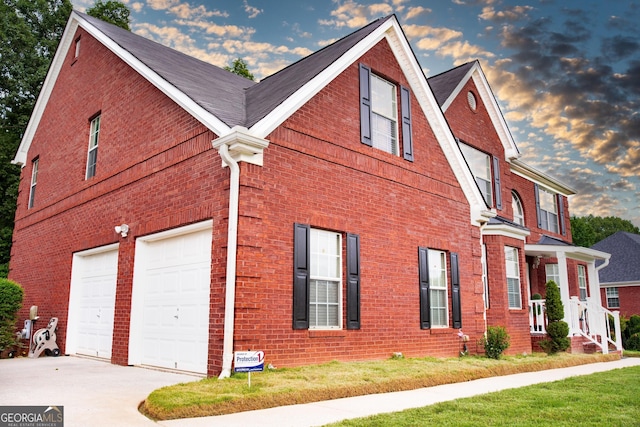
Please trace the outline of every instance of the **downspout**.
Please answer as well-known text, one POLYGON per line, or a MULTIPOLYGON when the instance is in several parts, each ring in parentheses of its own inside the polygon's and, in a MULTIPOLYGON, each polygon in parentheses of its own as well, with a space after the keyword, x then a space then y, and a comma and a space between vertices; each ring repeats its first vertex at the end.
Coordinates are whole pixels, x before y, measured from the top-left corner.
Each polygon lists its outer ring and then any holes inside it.
POLYGON ((239 194, 239 185, 240 169, 238 164, 229 153, 229 149, 228 145, 223 143, 219 147, 219 153, 223 161, 230 169, 230 184, 227 245, 226 284, 224 327, 223 350, 223 364, 219 379, 230 377, 233 358, 233 345, 235 305, 236 266, 237 252, 238 216, 239 194))

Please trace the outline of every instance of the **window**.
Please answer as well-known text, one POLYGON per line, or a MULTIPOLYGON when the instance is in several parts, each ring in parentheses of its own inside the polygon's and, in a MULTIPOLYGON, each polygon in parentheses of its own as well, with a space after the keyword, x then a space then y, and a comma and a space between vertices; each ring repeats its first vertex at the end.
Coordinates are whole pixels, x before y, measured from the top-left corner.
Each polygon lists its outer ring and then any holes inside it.
POLYGON ((342 284, 341 277, 341 234, 321 230, 311 229, 310 238, 311 260, 310 292, 309 296, 310 304, 310 328, 336 328, 341 326, 340 316, 341 312, 340 305, 342 284))
POLYGON ((610 288, 606 288, 606 292, 607 304, 608 308, 620 308, 619 297, 618 288, 616 287, 612 287, 610 288))
POLYGON ((545 265, 546 277, 546 282, 553 281, 557 284, 556 285, 560 286, 560 280, 558 264, 547 264, 545 265))
POLYGON ((513 218, 513 222, 524 227, 525 225, 523 208, 522 203, 516 192, 512 192, 512 200, 513 218))
POLYGON ((558 207, 556 194, 542 188, 538 188, 537 194, 537 198, 539 222, 539 228, 541 228, 555 233, 559 233, 558 224, 558 207))
POLYGON ((38 172, 39 158, 37 158, 32 161, 32 171, 29 197, 28 208, 32 208, 34 205, 36 189, 37 179, 38 172))
POLYGON ((77 59, 78 58, 80 53, 81 39, 79 36, 75 41, 74 58, 75 59, 77 59))
POLYGON ((587 297, 587 290, 586 273, 586 269, 584 265, 579 265, 577 266, 578 270, 578 274, 579 294, 579 299, 582 301, 586 301, 587 297))
POLYGON ((402 153, 405 160, 413 161, 412 134, 410 91, 405 86, 400 86, 400 121, 398 117, 398 102, 397 85, 382 78, 372 73, 370 68, 360 63, 360 94, 361 126, 361 142, 365 144, 395 155, 400 155, 398 129, 401 121, 402 131, 402 153))
MULTIPOLYGON (((293 290, 293 329, 342 329, 342 314, 343 289, 342 282, 342 233, 310 228, 307 224, 294 224, 294 267, 293 290)), ((360 277, 359 236, 347 233, 346 264, 347 268, 346 279, 346 321, 347 329, 360 329, 360 277)))
MULTIPOLYGON (((446 252, 425 248, 419 248, 419 269, 420 315, 421 329, 438 328, 445 328, 450 327, 449 318, 449 288, 447 280, 447 269, 446 252)), ((450 256, 451 280, 451 315, 453 328, 462 328, 460 291, 459 286, 458 254, 451 252, 450 256)))
POLYGON ((504 250, 505 254, 506 270, 507 286, 509 309, 522 309, 520 281, 519 258, 518 249, 516 248, 505 246, 504 250))
POLYGON ((487 154, 472 147, 464 143, 460 142, 460 148, 465 159, 486 202, 488 206, 493 206, 492 185, 491 162, 491 157, 487 154))
POLYGON ((100 127, 100 115, 91 120, 88 157, 87 163, 86 174, 86 178, 88 179, 96 175, 96 169, 98 150, 98 146, 100 127))

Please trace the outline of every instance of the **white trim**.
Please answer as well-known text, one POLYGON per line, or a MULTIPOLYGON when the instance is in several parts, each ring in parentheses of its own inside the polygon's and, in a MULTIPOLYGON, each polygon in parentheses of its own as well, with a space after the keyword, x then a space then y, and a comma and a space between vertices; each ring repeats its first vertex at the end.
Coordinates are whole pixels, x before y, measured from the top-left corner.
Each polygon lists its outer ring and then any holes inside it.
POLYGON ((603 288, 618 287, 633 287, 640 286, 640 281, 628 281, 624 282, 612 282, 600 283, 600 288, 605 289, 603 288))
POLYGON ((138 237, 136 241, 147 242, 153 242, 166 239, 199 231, 206 229, 211 229, 213 226, 213 220, 207 220, 205 221, 181 227, 176 228, 153 234, 145 236, 138 237))
POLYGON ((28 151, 53 89, 67 54, 76 38, 75 34, 78 27, 82 28, 137 72, 191 115, 216 134, 221 135, 228 133, 231 129, 226 124, 200 106, 185 94, 167 81, 106 35, 79 15, 74 10, 71 14, 39 96, 19 147, 16 155, 12 163, 25 165, 28 151))
POLYGON ((567 196, 575 195, 577 191, 571 187, 520 161, 516 159, 511 161, 510 166, 511 172, 515 174, 539 185, 540 187, 545 188, 552 192, 561 194, 567 196))
POLYGON ((517 239, 522 241, 526 241, 526 237, 530 236, 530 231, 526 229, 517 228, 506 224, 488 224, 483 228, 482 235, 485 236, 501 236, 509 238, 517 239))

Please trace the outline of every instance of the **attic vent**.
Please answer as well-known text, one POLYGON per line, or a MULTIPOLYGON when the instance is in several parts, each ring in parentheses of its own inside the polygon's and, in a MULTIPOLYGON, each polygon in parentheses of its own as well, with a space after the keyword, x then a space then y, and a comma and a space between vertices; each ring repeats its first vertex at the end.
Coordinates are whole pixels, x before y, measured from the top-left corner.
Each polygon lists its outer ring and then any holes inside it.
POLYGON ((473 92, 471 91, 469 91, 467 95, 468 104, 472 111, 475 111, 477 107, 477 103, 476 98, 473 92))

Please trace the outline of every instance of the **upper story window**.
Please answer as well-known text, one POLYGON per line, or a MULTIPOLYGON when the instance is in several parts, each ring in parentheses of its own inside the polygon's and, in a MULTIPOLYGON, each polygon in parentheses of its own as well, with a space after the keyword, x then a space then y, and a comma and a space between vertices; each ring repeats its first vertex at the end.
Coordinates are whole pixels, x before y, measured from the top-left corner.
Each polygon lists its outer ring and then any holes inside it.
POLYGON ((556 233, 558 233, 558 211, 557 198, 555 194, 543 188, 538 187, 538 193, 537 191, 539 204, 539 220, 540 228, 556 233))
POLYGON ((522 309, 522 304, 520 282, 519 255, 518 249, 513 247, 505 246, 504 248, 506 268, 507 288, 509 309, 522 309))
POLYGON ((88 154, 87 161, 86 176, 86 180, 96 175, 96 170, 98 151, 98 147, 100 128, 100 114, 91 120, 90 133, 88 154))
POLYGON ((512 202, 513 218, 513 222, 524 227, 525 225, 523 206, 521 201, 516 192, 512 192, 512 202))
POLYGON ((74 59, 76 59, 80 56, 81 39, 79 36, 75 41, 74 54, 74 59))
POLYGON ((586 273, 586 269, 584 265, 578 265, 577 267, 579 291, 580 294, 579 297, 581 301, 586 301, 587 297, 587 288, 586 273))
POLYGON ((400 100, 398 96, 398 85, 391 82, 373 73, 368 66, 361 63, 359 67, 360 77, 360 119, 361 142, 365 144, 395 155, 402 154, 405 160, 413 161, 412 128, 410 93, 409 89, 403 86, 399 86, 400 92, 400 100), (399 134, 398 130, 401 125, 402 147, 400 147, 399 134))
POLYGON ((490 155, 458 140, 459 147, 470 169, 488 207, 495 207, 502 210, 501 182, 500 175, 500 167, 498 158, 490 155))
POLYGON ((28 208, 32 208, 34 205, 36 189, 39 162, 39 158, 35 158, 32 162, 32 170, 30 188, 28 208))
POLYGON ((341 329, 343 324, 343 312, 346 316, 346 329, 360 329, 360 247, 358 235, 346 233, 346 284, 345 288, 346 302, 343 308, 343 283, 342 274, 343 258, 342 233, 312 228, 305 224, 294 224, 294 260, 293 299, 293 329, 341 329))

